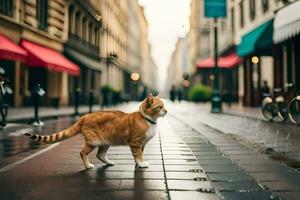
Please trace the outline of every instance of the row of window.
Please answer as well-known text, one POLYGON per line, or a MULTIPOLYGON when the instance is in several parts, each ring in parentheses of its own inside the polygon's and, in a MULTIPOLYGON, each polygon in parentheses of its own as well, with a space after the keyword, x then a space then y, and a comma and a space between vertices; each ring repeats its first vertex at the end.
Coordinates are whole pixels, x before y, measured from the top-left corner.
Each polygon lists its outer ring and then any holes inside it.
POLYGON ((8 16, 12 16, 13 14, 13 0, 1 0, 0 3, 0 13, 8 16))
MULTIPOLYGON (((251 20, 254 20, 256 15, 256 0, 249 0, 249 16, 251 20)), ((244 18, 244 0, 241 0, 239 3, 240 19, 240 27, 244 27, 245 23, 244 18)), ((260 0, 262 9, 264 13, 268 11, 269 7, 269 0, 260 0)))
POLYGON ((88 19, 88 17, 84 15, 81 11, 77 10, 76 10, 74 5, 69 6, 69 32, 76 35, 78 37, 93 45, 98 46, 100 46, 99 45, 100 26, 99 22, 93 21, 88 19))
MULTIPOLYGON (((36 0, 36 16, 38 23, 38 28, 43 29, 41 30, 46 30, 48 26, 48 0, 36 0)), ((0 13, 11 17, 13 16, 14 4, 14 0, 1 0, 0 3, 0 13)))

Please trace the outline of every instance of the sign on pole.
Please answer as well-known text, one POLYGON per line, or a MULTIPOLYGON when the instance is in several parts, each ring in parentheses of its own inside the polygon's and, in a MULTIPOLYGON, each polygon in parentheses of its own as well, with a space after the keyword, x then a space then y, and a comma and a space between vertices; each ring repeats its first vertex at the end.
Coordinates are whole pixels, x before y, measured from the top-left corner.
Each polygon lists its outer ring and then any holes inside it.
POLYGON ((227 13, 227 6, 226 0, 205 0, 204 2, 205 6, 204 7, 205 9, 204 14, 205 12, 205 17, 210 18, 221 18, 226 17, 227 13))

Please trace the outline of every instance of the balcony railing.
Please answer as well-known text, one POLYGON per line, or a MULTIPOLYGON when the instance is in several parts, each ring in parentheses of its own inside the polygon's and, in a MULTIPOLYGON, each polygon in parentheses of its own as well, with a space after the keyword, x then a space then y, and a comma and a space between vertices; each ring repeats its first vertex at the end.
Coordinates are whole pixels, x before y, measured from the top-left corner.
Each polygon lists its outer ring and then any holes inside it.
POLYGON ((90 43, 83 39, 79 37, 75 34, 71 33, 69 33, 69 37, 67 42, 66 45, 76 49, 78 51, 91 57, 99 57, 99 51, 100 51, 99 47, 95 45, 90 43))

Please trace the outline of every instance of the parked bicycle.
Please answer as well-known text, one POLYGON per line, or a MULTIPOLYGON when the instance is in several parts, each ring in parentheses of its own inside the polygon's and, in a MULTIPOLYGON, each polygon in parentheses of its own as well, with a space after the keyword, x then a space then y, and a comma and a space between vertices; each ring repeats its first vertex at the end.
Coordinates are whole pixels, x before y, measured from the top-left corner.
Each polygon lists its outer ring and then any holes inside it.
POLYGON ((279 88, 274 88, 274 89, 272 94, 264 94, 265 98, 263 99, 262 106, 262 113, 265 118, 270 121, 285 121, 289 118, 291 122, 297 125, 300 125, 300 95, 296 88, 294 84, 290 83, 286 84, 287 91, 285 93, 283 89, 279 88))

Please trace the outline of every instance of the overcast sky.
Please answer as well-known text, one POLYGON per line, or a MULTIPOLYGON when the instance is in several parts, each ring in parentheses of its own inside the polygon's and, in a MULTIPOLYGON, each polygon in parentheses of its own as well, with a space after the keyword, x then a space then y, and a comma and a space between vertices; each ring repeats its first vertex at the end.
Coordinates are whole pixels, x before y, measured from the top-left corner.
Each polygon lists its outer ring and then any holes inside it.
POLYGON ((176 42, 178 37, 182 37, 187 33, 189 25, 189 15, 190 11, 189 6, 190 0, 139 0, 140 4, 145 7, 145 14, 149 24, 149 40, 152 45, 152 54, 155 61, 158 66, 160 75, 160 90, 163 85, 166 77, 166 70, 172 53, 175 47, 176 42))

